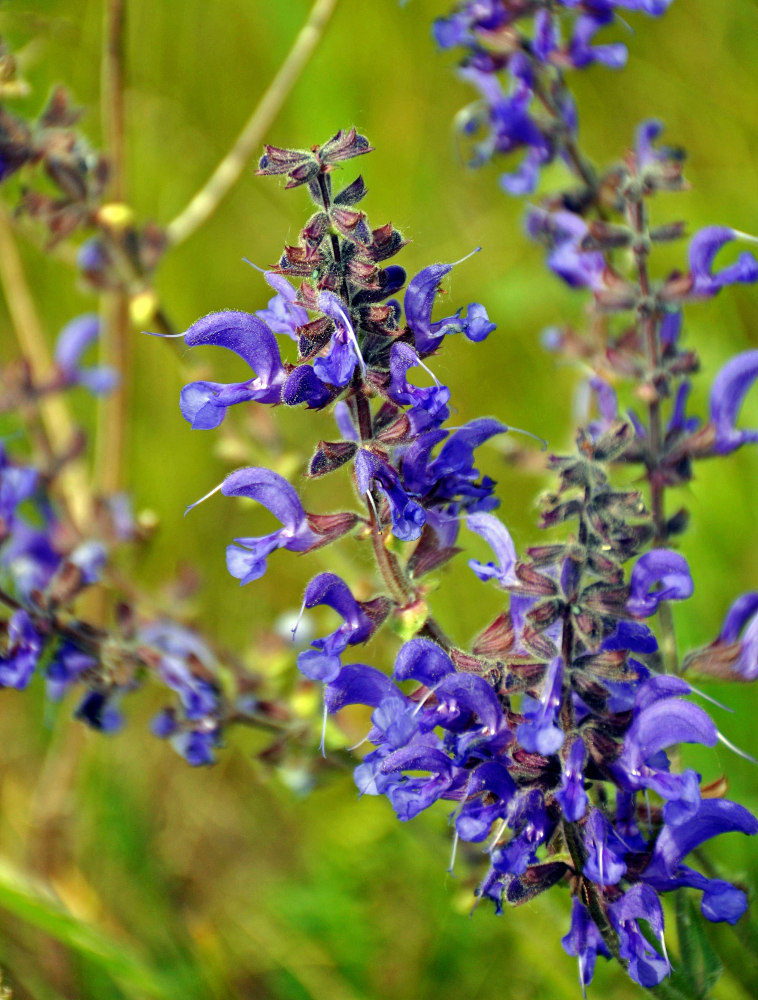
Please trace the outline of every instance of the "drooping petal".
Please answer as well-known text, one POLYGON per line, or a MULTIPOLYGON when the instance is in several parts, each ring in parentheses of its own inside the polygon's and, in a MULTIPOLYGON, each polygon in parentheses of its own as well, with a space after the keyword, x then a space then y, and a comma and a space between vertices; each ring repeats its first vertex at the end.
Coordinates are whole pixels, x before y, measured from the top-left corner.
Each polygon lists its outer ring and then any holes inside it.
POLYGON ((732 643, 736 641, 747 624, 758 612, 758 592, 749 592, 737 598, 731 606, 724 621, 719 638, 723 643, 732 643))
POLYGON ((282 389, 281 398, 286 405, 295 406, 305 403, 308 409, 320 409, 328 403, 333 396, 323 381, 319 379, 310 365, 303 364, 295 367, 287 377, 282 389))
POLYGON ((758 442, 758 430, 740 430, 735 427, 743 399, 758 377, 758 350, 751 350, 740 354, 730 360, 720 371, 714 381, 710 399, 711 420, 716 430, 716 440, 714 444, 714 451, 719 454, 727 454, 746 443, 758 442))
POLYGON ((396 697, 400 702, 404 702, 404 698, 387 676, 375 668, 361 664, 345 664, 339 673, 325 688, 325 703, 329 713, 333 713, 350 704, 361 704, 377 707, 386 699, 396 697))
POLYGON ((499 519, 493 515, 481 512, 476 512, 467 516, 466 523, 469 529, 483 537, 495 554, 497 562, 484 564, 476 560, 470 560, 469 565, 480 580, 484 581, 495 578, 502 587, 517 583, 515 568, 517 557, 514 544, 508 531, 499 519))
POLYGON ((393 676, 399 681, 412 679, 432 688, 447 675, 455 672, 454 665, 442 648, 430 639, 416 638, 405 643, 398 652, 395 663, 393 676))
POLYGON ((518 726, 516 733, 518 741, 526 750, 549 756, 554 753, 563 745, 564 733, 556 723, 556 715, 561 703, 563 672, 563 662, 560 656, 552 660, 543 680, 543 689, 539 702, 533 702, 534 708, 528 708, 525 712, 525 721, 518 726))
POLYGON ((504 725, 504 717, 501 705, 494 690, 483 678, 473 674, 456 672, 447 675, 435 686, 435 693, 440 707, 448 716, 457 717, 463 712, 476 714, 491 734, 496 732, 504 725))
POLYGON ((732 228, 720 226, 710 226, 699 231, 692 239, 689 251, 689 260, 693 283, 693 292, 698 295, 712 296, 729 284, 738 283, 752 283, 758 280, 758 263, 750 252, 743 252, 736 263, 723 269, 719 272, 713 273, 713 265, 716 255, 725 244, 738 238, 740 234, 732 228))
POLYGON ((567 954, 577 957, 579 965, 579 978, 583 989, 590 984, 593 977, 598 952, 608 958, 612 957, 586 907, 575 897, 572 904, 572 912, 570 930, 562 939, 561 943, 567 954))
POLYGON ((704 842, 723 833, 732 832, 740 832, 747 835, 755 835, 758 831, 758 821, 747 809, 736 803, 721 799, 705 799, 701 803, 697 812, 688 823, 675 826, 666 825, 657 839, 650 865, 645 875, 673 876, 683 859, 704 842))
POLYGON ((347 642, 358 643, 365 641, 373 630, 373 624, 354 597, 346 583, 334 573, 325 572, 319 574, 308 583, 304 598, 304 608, 311 609, 323 603, 335 610, 343 619, 350 636, 347 642))
POLYGON ((257 376, 250 386, 257 394, 255 398, 262 403, 280 402, 281 386, 284 380, 284 370, 276 338, 266 324, 255 315, 239 311, 224 311, 210 314, 193 323, 185 334, 185 343, 189 346, 210 345, 221 346, 236 353, 247 362, 257 376))
POLYGON ((420 537, 426 517, 423 507, 409 496, 403 488, 398 475, 394 468, 378 456, 364 449, 359 449, 355 459, 355 472, 359 490, 363 494, 369 492, 372 482, 376 481, 386 496, 390 508, 393 534, 402 541, 411 541, 420 537))
POLYGON ((662 600, 681 600, 690 597, 694 590, 694 586, 686 560, 682 555, 667 549, 654 549, 639 558, 632 571, 630 582, 630 595, 627 605, 627 610, 637 617, 647 617, 654 614, 662 600))
POLYGON ((637 921, 641 919, 647 921, 656 936, 661 938, 663 931, 663 914, 657 895, 651 887, 637 882, 618 900, 609 907, 612 922, 619 935, 621 957, 629 961, 628 971, 632 979, 642 986, 648 988, 658 985, 670 971, 668 960, 657 952, 640 931, 637 921))
POLYGON ((119 376, 115 370, 106 366, 99 366, 83 368, 79 365, 81 358, 90 345, 96 341, 100 332, 100 321, 97 314, 89 313, 75 318, 63 327, 57 339, 54 355, 55 361, 69 384, 86 386, 94 394, 107 394, 118 384, 119 376))
POLYGON ((264 506, 280 521, 291 537, 295 536, 305 523, 305 513, 297 493, 292 485, 280 475, 272 470, 261 467, 246 467, 235 471, 225 478, 221 486, 222 494, 230 497, 243 496, 254 500, 264 506))

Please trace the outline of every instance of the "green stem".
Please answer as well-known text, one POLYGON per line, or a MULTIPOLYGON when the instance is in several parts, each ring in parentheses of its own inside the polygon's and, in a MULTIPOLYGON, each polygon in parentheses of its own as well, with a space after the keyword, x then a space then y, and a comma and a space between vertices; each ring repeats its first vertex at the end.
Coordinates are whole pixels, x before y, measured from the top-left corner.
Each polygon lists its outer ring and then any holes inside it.
MULTIPOLYGON (((647 475, 650 487, 651 511, 655 534, 653 544, 657 547, 666 546, 667 540, 665 505, 665 487, 661 474, 664 444, 660 399, 658 393, 657 386, 653 385, 653 393, 648 405, 649 429, 649 447, 647 463, 647 475)), ((649 241, 648 224, 642 197, 629 203, 630 221, 638 238, 634 250, 640 292, 645 300, 650 300, 651 286, 647 264, 649 241)), ((668 674, 678 674, 679 670, 675 630, 670 603, 663 601, 658 606, 659 641, 664 670, 668 674)), ((661 363, 658 314, 650 310, 647 301, 642 305, 638 319, 644 339, 647 361, 651 380, 654 384, 661 363)))
POLYGON ((317 0, 286 58, 229 151, 216 168, 210 178, 184 209, 167 225, 166 232, 170 245, 177 245, 185 240, 210 217, 237 181, 249 159, 261 144, 266 133, 273 123, 318 44, 339 0, 317 0))

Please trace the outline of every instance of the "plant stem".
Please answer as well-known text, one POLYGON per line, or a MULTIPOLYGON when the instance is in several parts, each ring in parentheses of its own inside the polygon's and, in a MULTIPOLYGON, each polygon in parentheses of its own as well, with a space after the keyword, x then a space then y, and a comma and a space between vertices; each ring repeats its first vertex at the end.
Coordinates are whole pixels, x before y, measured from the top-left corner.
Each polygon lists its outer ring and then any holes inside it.
POLYGON ((339 0, 316 0, 306 21, 297 36, 284 62, 258 103, 230 150, 218 165, 206 183, 183 210, 167 225, 166 232, 170 245, 177 245, 185 240, 210 217, 237 181, 254 151, 261 145, 263 138, 278 114, 319 42, 339 0))
MULTIPOLYGON (((53 362, 29 287, 9 220, 4 208, 0 207, 0 279, 17 340, 23 355, 30 364, 34 381, 45 379, 53 372, 53 362)), ((76 531, 84 532, 92 516, 92 496, 85 463, 78 459, 67 463, 61 472, 58 483, 68 514, 76 531)), ((46 450, 53 454, 64 454, 69 450, 75 435, 75 426, 63 396, 59 394, 52 394, 39 399, 39 410, 46 440, 46 450)))
MULTIPOLYGON (((101 308, 103 331, 101 346, 103 362, 116 370, 120 377, 120 385, 101 401, 98 412, 95 480, 100 490, 106 494, 115 492, 122 488, 124 477, 124 460, 128 422, 128 407, 131 367, 131 349, 128 294, 125 288, 103 293, 101 308)), ((124 40, 126 0, 106 0, 102 60, 102 108, 103 128, 111 169, 110 193, 113 200, 118 203, 125 201, 126 191, 124 171, 125 136, 124 83, 124 40)))
MULTIPOLYGON (((648 401, 649 433, 649 449, 647 473, 650 486, 651 510, 655 533, 653 544, 657 547, 665 546, 667 540, 665 510, 665 485, 659 472, 663 454, 664 438, 658 389, 654 383, 652 398, 648 401)), ((645 299, 649 299, 651 288, 647 265, 648 225, 643 200, 640 198, 629 205, 630 220, 638 238, 634 253, 640 290, 645 299)), ((670 602, 662 601, 658 608, 659 637, 661 652, 665 673, 677 674, 679 670, 675 631, 670 602)), ((654 382, 661 363, 659 336, 659 316, 646 306, 638 318, 643 333, 649 371, 654 382)))

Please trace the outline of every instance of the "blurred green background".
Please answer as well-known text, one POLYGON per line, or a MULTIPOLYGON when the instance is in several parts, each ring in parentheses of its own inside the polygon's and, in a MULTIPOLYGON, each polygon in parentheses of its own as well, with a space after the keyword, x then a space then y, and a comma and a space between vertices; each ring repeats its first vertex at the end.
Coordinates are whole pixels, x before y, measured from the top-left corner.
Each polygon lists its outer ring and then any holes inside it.
MULTIPOLYGON (((296 795, 286 786, 302 784, 297 760, 276 771, 254 760, 255 740, 235 733, 213 769, 192 770, 146 730, 156 703, 147 692, 131 700, 128 728, 117 738, 98 737, 70 720, 70 705, 50 720, 39 685, 26 693, 4 692, 0 731, 0 963, 17 998, 269 998, 325 1000, 577 997, 576 965, 559 947, 568 919, 568 895, 557 890, 497 920, 485 906, 468 918, 482 859, 475 849, 459 855, 455 880, 445 873, 451 844, 443 805, 407 825, 398 824, 385 800, 357 800, 349 770, 338 766, 319 774, 312 794, 296 795)), ((567 318, 581 323, 585 304, 544 271, 541 252, 522 235, 523 205, 499 193, 496 168, 467 172, 456 149, 452 119, 474 95, 452 72, 453 55, 435 52, 429 25, 448 8, 438 0, 342 0, 323 40, 267 138, 276 145, 309 146, 354 123, 377 150, 344 170, 346 181, 362 171, 370 192, 363 206, 375 226, 390 220, 412 241, 398 260, 413 274, 431 262, 456 260, 481 244, 484 252, 453 271, 449 302, 484 301, 499 330, 480 346, 453 337, 432 367, 452 387, 460 423, 485 412, 546 437, 554 450, 570 444, 574 392, 582 370, 556 364, 539 346, 539 330, 567 318)), ((318 438, 331 433, 331 417, 295 412, 231 413, 223 433, 191 431, 178 412, 177 396, 191 366, 193 377, 242 378, 238 364, 214 351, 189 353, 135 333, 128 478, 139 510, 155 511, 160 526, 133 571, 154 587, 188 564, 202 575, 195 606, 201 625, 258 669, 257 634, 298 603, 306 580, 333 563, 331 550, 299 559, 275 552, 266 577, 242 590, 224 569, 224 545, 237 534, 258 534, 266 515, 217 496, 183 520, 184 505, 210 490, 233 466, 267 459, 285 472, 301 469, 318 438)), ((687 218, 690 231, 709 223, 758 233, 758 3, 678 0, 660 21, 630 15, 634 30, 612 29, 630 48, 629 66, 618 74, 598 67, 574 76, 585 148, 602 163, 621 156, 642 117, 664 118, 669 142, 688 148, 691 192, 658 200, 658 220, 687 218)), ((311 6, 306 0, 128 0, 127 62, 128 194, 139 218, 165 223, 176 215, 221 159, 281 62, 311 6)), ((165 259, 156 278, 161 300, 179 330, 213 309, 260 309, 271 291, 241 257, 265 267, 294 239, 310 208, 305 194, 255 177, 251 167, 205 227, 165 259)), ((683 545, 696 581, 696 595, 674 613, 683 648, 711 641, 733 597, 756 586, 758 453, 745 448, 725 461, 702 464, 696 481, 677 501, 691 508, 694 524, 683 545)), ((18 53, 34 94, 16 106, 33 115, 59 80, 88 111, 82 127, 97 146, 102 3, 94 0, 10 0, 0 7, 0 30, 18 53)), ((687 334, 702 355, 704 372, 693 393, 692 411, 705 414, 712 375, 733 352, 758 346, 758 291, 739 287, 688 311, 687 334)), ((513 468, 506 443, 481 449, 479 465, 498 480, 502 514, 520 549, 536 540, 534 497, 548 482, 539 472, 513 468)), ((70 317, 96 306, 65 264, 22 242, 22 255, 50 339, 70 317)), ((500 602, 495 590, 472 585, 463 558, 446 571, 433 601, 446 628, 463 643, 494 617, 500 602)), ((758 996, 757 931, 744 920, 740 929, 708 928, 726 971, 714 995, 725 1000, 758 996)), ((731 797, 758 809, 756 767, 719 748, 683 756, 711 780, 728 773, 731 797)), ((707 690, 738 710, 732 717, 715 709, 718 726, 736 743, 756 752, 754 688, 713 685, 707 690)), ((725 837, 712 853, 722 872, 758 886, 758 848, 744 838, 725 837)), ((371 560, 356 542, 339 555, 339 571, 371 592, 371 560)), ((613 1000, 641 995, 622 973, 602 964, 592 991, 613 1000)), ((7 360, 15 350, 8 317, 0 306, 0 358, 7 360)), ((366 650, 367 661, 385 665, 395 642, 384 636, 366 650)), ((301 490, 306 508, 329 509, 322 483, 301 490)), ((291 655, 272 657, 280 684, 295 684, 291 655)), ((335 746, 361 738, 366 719, 354 716, 335 746)), ((758 398, 744 406, 742 426, 758 426, 758 398)), ((301 710, 315 719, 318 697, 305 693, 301 710)), ((89 400, 74 402, 83 421, 91 421, 89 400)), ((685 245, 670 250, 664 264, 675 265, 685 245)))

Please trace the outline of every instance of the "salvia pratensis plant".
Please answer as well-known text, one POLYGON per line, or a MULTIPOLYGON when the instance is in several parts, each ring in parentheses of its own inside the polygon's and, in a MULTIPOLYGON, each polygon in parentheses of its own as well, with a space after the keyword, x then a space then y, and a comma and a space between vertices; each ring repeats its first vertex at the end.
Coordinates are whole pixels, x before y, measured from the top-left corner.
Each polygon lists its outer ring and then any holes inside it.
MULTIPOLYGON (((369 751, 354 774, 361 793, 387 796, 399 819, 409 820, 440 799, 452 802, 455 839, 485 844, 490 863, 477 892, 496 904, 521 903, 557 884, 567 885, 574 900, 564 948, 579 958, 581 982, 590 983, 597 954, 618 958, 641 986, 656 986, 669 972, 660 894, 689 885, 702 893, 701 911, 709 920, 735 922, 748 905, 743 890, 686 866, 685 859, 705 841, 724 831, 758 832, 758 821, 743 807, 702 786, 694 769, 674 770, 668 751, 681 742, 715 746, 720 734, 683 676, 666 672, 669 621, 659 613, 668 601, 688 599, 694 589, 686 559, 666 545, 687 525, 685 512, 664 516, 664 487, 687 480, 694 460, 735 447, 733 420, 718 415, 728 403, 717 391, 713 421, 703 428, 684 412, 689 376, 698 368, 695 353, 680 346, 681 306, 732 281, 758 278, 752 257, 715 277, 709 267, 724 230, 700 232, 692 242, 689 271, 652 284, 646 262, 652 246, 645 202, 660 175, 680 177, 678 156, 649 146, 636 150, 602 182, 614 195, 623 221, 588 227, 588 244, 572 243, 560 259, 580 287, 592 287, 604 318, 634 317, 605 349, 619 375, 636 376, 647 415, 621 415, 609 382, 592 379, 600 413, 577 436, 575 453, 549 458, 557 485, 541 499, 541 527, 561 534, 519 556, 504 525, 495 516, 494 482, 474 466, 474 449, 508 427, 491 416, 448 430, 450 391, 433 376, 434 356, 450 332, 481 342, 494 328, 477 303, 435 320, 435 293, 452 265, 430 265, 408 281, 402 267, 387 263, 405 242, 390 225, 373 230, 357 206, 365 191, 360 177, 335 194, 331 183, 334 164, 369 151, 368 142, 351 129, 308 152, 267 147, 258 173, 287 176, 288 188, 307 183, 316 211, 265 278, 277 293, 264 311, 211 313, 188 329, 185 344, 226 346, 253 367, 254 377, 238 384, 192 383, 182 391, 182 412, 195 428, 215 428, 238 401, 334 408, 338 439, 319 442, 305 474, 313 478, 349 470, 362 512, 306 513, 292 484, 267 468, 239 468, 220 484, 221 494, 256 499, 283 525, 265 537, 234 539, 227 549, 227 569, 244 584, 262 577, 274 549, 307 552, 353 532, 372 545, 384 589, 370 601, 356 601, 347 582, 331 571, 318 574, 306 587, 303 608, 325 605, 338 613, 343 624, 298 655, 304 676, 323 685, 325 714, 356 703, 372 708, 369 751), (489 542, 496 561, 470 563, 475 576, 510 593, 508 605, 467 650, 452 644, 425 605, 423 576, 457 554, 462 523, 489 542), (399 650, 391 677, 370 664, 341 662, 347 647, 366 643, 389 615, 411 622, 412 635, 399 650), (638 463, 650 482, 650 496, 613 484, 614 464, 638 463), (631 248, 630 277, 605 258, 631 248), (423 389, 407 381, 410 369, 425 368, 433 384, 423 389), (296 340, 297 361, 283 361, 279 344, 296 340), (646 621, 658 613, 660 642, 646 621)), ((554 254, 554 212, 542 207, 530 214, 530 231, 545 236, 554 254)))
MULTIPOLYGON (((447 801, 454 844, 475 844, 486 858, 475 895, 501 911, 550 890, 568 892, 571 912, 562 947, 577 960, 582 991, 591 983, 598 955, 617 960, 641 987, 658 988, 671 973, 662 897, 675 890, 695 890, 705 920, 736 924, 748 908, 745 888, 717 876, 700 848, 720 833, 758 833, 756 817, 679 760, 677 746, 729 744, 701 703, 695 677, 751 681, 758 675, 758 593, 737 596, 714 642, 681 655, 669 605, 690 598, 695 587, 679 542, 690 522, 687 509, 671 510, 668 491, 691 481, 698 461, 723 457, 758 439, 758 431, 738 426, 742 401, 758 375, 758 351, 733 358, 713 380, 707 418, 688 413, 688 398, 701 361, 685 337, 685 309, 734 284, 758 281, 758 263, 749 251, 724 268, 714 265, 722 247, 753 238, 728 226, 712 225, 687 238, 685 223, 654 217, 652 198, 683 189, 684 151, 660 144, 662 124, 646 120, 620 160, 601 170, 582 151, 569 73, 594 63, 623 67, 625 48, 596 36, 628 13, 664 14, 671 0, 537 0, 469 0, 436 21, 433 34, 442 49, 464 48, 460 72, 481 94, 457 121, 474 166, 508 157, 501 185, 510 195, 535 194, 542 168, 560 159, 572 178, 565 189, 545 194, 527 210, 526 233, 545 247, 547 268, 589 301, 587 332, 557 325, 542 335, 546 348, 591 370, 581 389, 587 413, 570 452, 546 458, 553 485, 537 501, 544 538, 520 553, 499 517, 495 481, 480 469, 479 447, 514 430, 491 412, 455 426, 450 389, 435 376, 436 356, 452 333, 481 344, 496 329, 482 303, 440 309, 440 285, 479 248, 463 246, 458 263, 432 263, 410 278, 394 260, 407 242, 391 223, 373 228, 362 208, 365 182, 334 183, 345 163, 372 151, 353 127, 308 150, 266 147, 257 172, 307 189, 314 209, 296 239, 262 275, 275 294, 263 310, 211 312, 180 335, 187 347, 224 346, 248 366, 239 382, 191 381, 181 390, 180 412, 193 429, 215 431, 237 403, 329 411, 334 434, 315 443, 303 478, 349 477, 356 502, 336 511, 306 511, 296 484, 263 465, 240 467, 188 508, 243 496, 267 509, 281 526, 266 535, 228 538, 225 565, 243 587, 263 579, 278 548, 305 554, 352 538, 374 554, 376 593, 359 601, 347 580, 327 568, 306 585, 301 610, 328 607, 341 619, 334 631, 312 639, 296 658, 300 673, 323 691, 323 720, 350 705, 366 706, 371 720, 354 778, 361 795, 385 796, 400 821, 409 821, 440 800, 447 801), (429 608, 430 577, 459 555, 473 532, 491 547, 492 561, 470 560, 471 580, 508 594, 499 613, 466 648, 453 641, 429 608), (403 638, 391 671, 350 658, 390 622, 403 638), (677 270, 657 276, 655 249, 689 239, 677 270)), ((46 449, 44 464, 34 465, 1 442, 0 452, 0 600, 9 611, 0 661, 0 685, 22 689, 41 671, 52 701, 78 687, 77 717, 105 733, 122 725, 121 702, 148 677, 170 690, 173 699, 152 724, 191 765, 210 765, 232 724, 255 725, 289 739, 296 733, 286 704, 259 697, 258 681, 178 617, 141 611, 136 600, 116 602, 109 622, 86 617, 86 594, 112 580, 111 549, 139 542, 140 529, 123 494, 103 496, 86 532, 68 515, 55 486, 77 455, 46 449)), ((109 167, 73 130, 77 116, 60 90, 35 123, 0 114, 0 179, 40 166, 59 194, 24 192, 22 209, 45 224, 52 246, 77 231, 89 234, 78 253, 79 268, 93 289, 144 291, 168 240, 156 226, 138 227, 102 204, 109 167)), ((3 372, 3 411, 34 415, 44 399, 80 387, 107 394, 117 373, 80 362, 100 328, 89 314, 66 326, 57 344, 54 377, 39 381, 24 364, 3 372)), ((171 336, 171 326, 153 302, 153 330, 171 336)), ((692 987, 707 998, 711 982, 692 987)))

